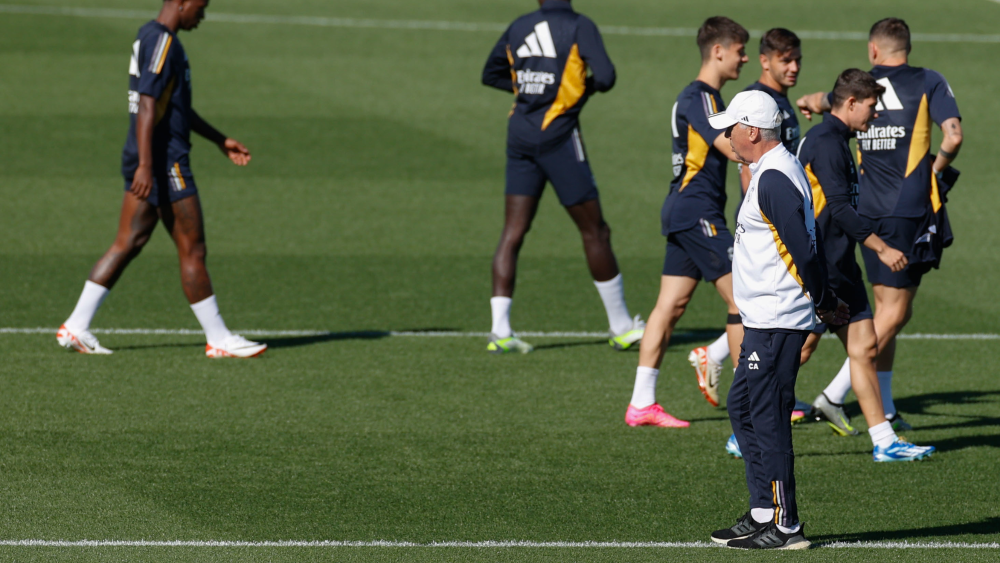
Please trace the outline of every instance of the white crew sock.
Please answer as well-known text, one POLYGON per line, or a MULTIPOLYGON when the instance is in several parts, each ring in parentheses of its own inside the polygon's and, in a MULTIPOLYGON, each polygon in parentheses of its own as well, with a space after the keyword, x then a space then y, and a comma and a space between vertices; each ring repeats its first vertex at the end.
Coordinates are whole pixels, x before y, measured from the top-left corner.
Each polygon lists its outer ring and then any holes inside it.
POLYGON ((896 441, 897 437, 890 422, 887 420, 870 428, 868 430, 874 446, 883 448, 887 447, 896 441))
POLYGON ((512 302, 512 298, 508 297, 497 296, 491 298, 490 302, 492 313, 492 327, 491 332, 499 338, 503 339, 512 336, 512 331, 509 318, 512 302))
POLYGON ((72 332, 88 331, 94 316, 108 294, 110 290, 98 284, 87 280, 77 304, 69 319, 63 324, 72 332))
POLYGON ((852 388, 850 366, 850 360, 848 357, 833 380, 831 381, 823 392, 832 403, 843 404, 848 393, 852 388))
POLYGON ((209 343, 218 343, 232 334, 227 327, 219 311, 216 297, 213 295, 197 303, 190 305, 203 329, 209 343))
POLYGON ((610 280, 602 282, 594 281, 596 287, 604 304, 608 318, 611 332, 615 335, 621 335, 632 329, 633 322, 626 305, 622 275, 620 273, 610 280))
POLYGON ((777 524, 777 528, 783 533, 788 534, 798 532, 801 527, 801 523, 797 523, 792 528, 782 526, 777 524))
POLYGON ((730 350, 728 338, 728 334, 724 332, 718 339, 708 346, 708 357, 717 364, 721 365, 730 354, 730 350))
POLYGON ((652 405, 656 402, 655 397, 656 384, 659 371, 658 369, 639 366, 636 372, 636 378, 632 398, 630 404, 635 407, 641 409, 652 405))
POLYGON ((751 515, 754 521, 758 523, 762 523, 769 522, 774 519, 774 508, 751 508, 751 515))
POLYGON ((895 415, 897 412, 893 399, 892 390, 892 383, 893 371, 878 371, 877 373, 884 410, 886 418, 888 419, 895 415))

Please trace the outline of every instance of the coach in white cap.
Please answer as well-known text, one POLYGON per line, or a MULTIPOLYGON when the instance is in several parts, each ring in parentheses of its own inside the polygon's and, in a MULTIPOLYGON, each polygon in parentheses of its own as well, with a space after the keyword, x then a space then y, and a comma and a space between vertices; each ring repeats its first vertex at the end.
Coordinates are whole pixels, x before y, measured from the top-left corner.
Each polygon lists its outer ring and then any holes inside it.
POLYGON ((828 287, 825 263, 818 250, 810 185, 799 162, 780 142, 781 115, 775 101, 763 91, 747 91, 737 94, 726 111, 709 117, 712 127, 725 130, 735 154, 749 164, 752 176, 736 225, 733 264, 734 297, 744 324, 744 339, 727 406, 732 426, 745 462, 747 484, 750 491, 750 510, 731 527, 713 532, 712 540, 736 549, 804 549, 810 545, 799 522, 795 499, 794 461, 790 419, 795 400, 794 387, 799 365, 800 351, 819 314, 823 321, 839 326, 847 321, 847 308, 828 287))

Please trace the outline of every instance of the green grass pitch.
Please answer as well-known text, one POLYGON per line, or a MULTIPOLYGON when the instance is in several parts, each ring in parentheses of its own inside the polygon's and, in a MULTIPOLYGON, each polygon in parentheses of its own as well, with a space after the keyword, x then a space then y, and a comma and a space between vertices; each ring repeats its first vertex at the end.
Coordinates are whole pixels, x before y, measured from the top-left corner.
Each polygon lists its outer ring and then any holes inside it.
MULTIPOLYGON (((235 329, 316 330, 363 334, 269 339, 272 349, 258 361, 208 361, 199 336, 104 335, 113 357, 87 357, 59 350, 52 335, 0 334, 0 540, 324 540, 371 541, 698 542, 746 510, 742 464, 723 455, 728 417, 702 400, 685 357, 696 338, 679 338, 666 355, 658 396, 670 412, 693 421, 690 430, 630 429, 623 422, 638 355, 614 352, 599 339, 545 338, 529 357, 490 357, 482 339, 380 337, 378 331, 423 330, 488 331, 489 261, 501 228, 505 121, 511 97, 479 85, 481 66, 499 32, 384 29, 209 21, 182 39, 191 59, 196 109, 255 153, 252 166, 239 170, 199 138, 192 156, 206 215, 211 270, 226 321, 235 329)), ((57 327, 70 312, 93 262, 113 239, 122 187, 118 163, 127 128, 126 98, 128 50, 142 18, 60 16, 2 11, 9 4, 155 11, 158 0, 2 0, 0 22, 0 327, 57 327)), ((839 438, 818 424, 795 430, 800 511, 812 541, 965 542, 983 544, 1000 542, 998 340, 902 340, 894 384, 899 408, 917 428, 906 437, 941 450, 925 463, 875 465, 867 437, 839 438)), ((896 14, 918 33, 992 35, 992 41, 915 42, 912 63, 938 69, 950 80, 965 118, 966 143, 956 165, 964 174, 948 205, 957 241, 921 288, 909 333, 1000 333, 997 176, 1000 4, 986 0, 925 1, 847 0, 810 6, 791 0, 701 3, 578 0, 575 5, 602 26, 696 27, 707 16, 725 13, 752 29, 865 32, 874 20, 896 14)), ((586 141, 634 312, 648 315, 656 296, 664 246, 657 218, 671 176, 669 112, 676 93, 697 74, 697 52, 692 37, 609 35, 604 38, 620 75, 615 90, 592 99, 583 115, 586 141)), ((0 559, 21 561, 664 561, 764 560, 765 556, 696 548, 431 548, 5 547, 0 559)), ((571 222, 549 193, 523 252, 513 316, 516 330, 601 332, 607 324, 571 222)), ((506 23, 534 6, 533 0, 336 0, 213 0, 209 13, 506 23)), ((173 246, 161 229, 112 293, 94 323, 97 328, 198 328, 180 290, 173 246)), ((812 40, 804 41, 804 68, 793 96, 827 88, 844 67, 868 68, 863 40, 812 40)), ((997 549, 901 550, 819 549, 798 556, 810 561, 996 561, 997 549)), ((810 400, 822 389, 844 358, 839 344, 826 340, 800 375, 798 396, 810 400)), ((722 330, 726 310, 710 287, 701 287, 681 324, 683 332, 722 330)), ((759 76, 754 35, 742 79, 724 89, 726 99, 759 76)))

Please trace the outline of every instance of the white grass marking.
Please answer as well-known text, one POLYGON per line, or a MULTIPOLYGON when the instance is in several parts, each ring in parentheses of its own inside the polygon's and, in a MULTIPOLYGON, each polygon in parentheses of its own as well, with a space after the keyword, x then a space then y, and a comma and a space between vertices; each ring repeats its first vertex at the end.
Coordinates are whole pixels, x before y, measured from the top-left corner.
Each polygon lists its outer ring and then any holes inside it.
MULTIPOLYGON (((341 28, 355 28, 487 32, 502 32, 507 28, 507 24, 417 20, 394 20, 275 15, 218 13, 209 11, 206 20, 211 21, 250 24, 275 24, 341 28)), ((148 19, 155 17, 155 13, 146 11, 96 8, 83 8, 59 6, 37 6, 0 4, 0 13, 126 19, 148 19)), ((639 27, 631 26, 601 26, 601 32, 606 35, 675 37, 694 37, 698 29, 690 28, 639 27)), ((1000 35, 971 34, 914 33, 911 37, 914 42, 931 42, 1000 43, 1000 35)), ((801 39, 849 41, 867 41, 867 32, 817 31, 804 30, 796 32, 801 39)), ((750 30, 751 35, 760 36, 764 32, 760 30, 750 30)))
MULTIPOLYGON (((377 330, 357 331, 285 330, 250 329, 233 331, 244 336, 265 337, 308 337, 373 338, 382 337, 455 338, 485 338, 491 335, 487 332, 445 331, 381 331, 377 330)), ((129 335, 203 336, 203 331, 195 329, 135 328, 111 328, 103 329, 95 328, 90 331, 95 334, 129 335)), ((935 334, 912 333, 898 335, 897 338, 905 340, 1000 340, 1000 334, 982 333, 952 334, 935 334)), ((527 338, 608 338, 608 332, 564 331, 547 332, 531 331, 519 331, 517 335, 527 338)), ((57 328, 33 327, 2 327, 0 334, 17 335, 56 334, 57 328)), ((714 338, 723 333, 719 331, 682 331, 674 333, 674 337, 706 339, 714 338)), ((822 337, 826 339, 836 338, 834 334, 826 334, 822 337)))
MULTIPOLYGON (((245 336, 266 337, 339 337, 347 338, 358 337, 416 337, 483 338, 491 336, 489 332, 444 331, 381 331, 377 330, 357 331, 286 330, 250 329, 233 331, 245 336)), ((195 336, 203 335, 203 331, 196 329, 135 328, 95 328, 90 331, 95 334, 124 335, 150 335, 195 336)), ((1000 340, 1000 334, 982 333, 952 334, 937 334, 909 333, 896 336, 904 340, 1000 340)), ((608 338, 608 332, 562 331, 549 332, 527 331, 518 331, 518 336, 529 338, 608 338)), ((15 335, 51 334, 57 333, 57 328, 33 327, 2 327, 0 331, 0 335, 6 334, 15 335)), ((673 333, 676 337, 713 339, 723 333, 719 331, 682 331, 673 333)), ((826 333, 823 338, 829 339, 837 336, 826 333)))
MULTIPOLYGON (((65 541, 57 540, 0 540, 0 546, 15 547, 206 547, 241 548, 295 547, 318 548, 342 547, 353 548, 379 547, 388 548, 721 548, 712 542, 600 542, 596 541, 578 542, 559 541, 551 542, 516 541, 483 541, 479 542, 453 541, 423 543, 400 541, 263 541, 259 542, 239 541, 199 541, 93 540, 65 541)), ((825 548, 902 549, 1000 549, 1000 543, 932 542, 834 542, 818 546, 825 548)))

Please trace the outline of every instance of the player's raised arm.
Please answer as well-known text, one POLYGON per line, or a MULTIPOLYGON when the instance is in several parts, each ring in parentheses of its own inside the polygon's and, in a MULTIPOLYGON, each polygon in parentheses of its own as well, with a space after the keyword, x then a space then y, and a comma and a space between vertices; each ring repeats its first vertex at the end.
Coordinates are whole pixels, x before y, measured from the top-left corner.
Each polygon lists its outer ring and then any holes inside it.
POLYGON ((509 41, 509 28, 497 42, 489 55, 482 73, 482 84, 509 92, 514 92, 514 87, 512 76, 512 65, 509 41))
POLYGON ((799 98, 795 103, 804 117, 811 121, 813 114, 821 114, 830 111, 831 107, 827 92, 817 92, 815 93, 806 95, 799 98))
POLYGON ((223 153, 235 164, 239 166, 246 166, 251 161, 251 156, 249 151, 246 146, 234 139, 228 137, 219 131, 201 117, 197 112, 192 109, 190 113, 191 128, 194 132, 210 141, 218 146, 223 153))
POLYGON ((616 80, 616 70, 605 49, 602 38, 596 25, 589 18, 581 17, 577 37, 577 44, 581 58, 586 62, 592 73, 587 79, 586 84, 587 92, 606 92, 614 87, 616 80))

